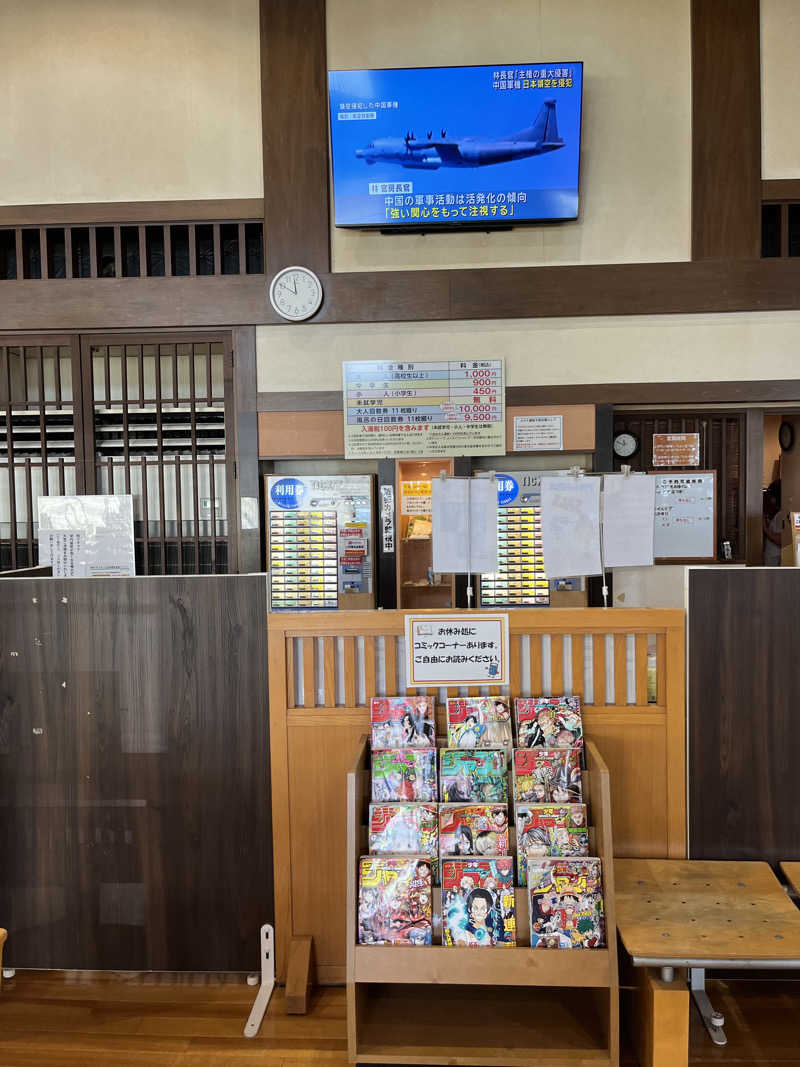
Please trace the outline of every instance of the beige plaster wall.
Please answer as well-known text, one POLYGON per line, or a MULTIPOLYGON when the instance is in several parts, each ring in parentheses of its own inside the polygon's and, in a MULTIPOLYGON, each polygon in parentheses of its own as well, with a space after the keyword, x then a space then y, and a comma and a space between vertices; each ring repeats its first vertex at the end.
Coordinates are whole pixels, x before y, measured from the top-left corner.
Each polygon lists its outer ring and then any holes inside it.
POLYGON ((580 219, 572 223, 520 228, 507 233, 384 237, 373 233, 332 229, 333 266, 336 271, 685 260, 690 258, 690 197, 691 137, 689 0, 507 0, 490 5, 481 0, 408 0, 400 6, 389 0, 328 0, 328 61, 330 69, 461 64, 492 64, 581 58, 585 64, 580 219))
POLYGON ((797 120, 797 102, 800 96, 800 4, 796 0, 761 0, 761 73, 762 95, 762 177, 769 179, 800 178, 800 125, 797 120))
POLYGON ((509 386, 617 382, 789 379, 797 377, 797 352, 800 347, 800 312, 693 315, 338 325, 292 325, 257 327, 258 391, 341 390, 341 364, 343 360, 368 359, 418 360, 504 357, 509 386))
POLYGON ((263 193, 261 143, 258 0, 2 0, 0 7, 0 98, 0 205, 52 203, 260 197, 263 193))

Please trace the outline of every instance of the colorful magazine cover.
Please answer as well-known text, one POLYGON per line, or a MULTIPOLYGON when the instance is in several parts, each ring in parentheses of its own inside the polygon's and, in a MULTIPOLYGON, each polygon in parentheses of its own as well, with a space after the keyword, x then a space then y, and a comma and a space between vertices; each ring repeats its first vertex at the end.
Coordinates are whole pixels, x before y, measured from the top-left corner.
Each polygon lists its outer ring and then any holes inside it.
POLYGON ((430 945, 432 940, 432 866, 428 857, 405 857, 367 856, 360 859, 358 914, 358 943, 364 945, 399 944, 408 945, 430 945))
POLYGON ((439 839, 441 856, 505 856, 509 854, 508 809, 506 804, 476 805, 447 804, 441 806, 439 812, 439 839))
POLYGON ((515 714, 517 726, 518 748, 567 748, 582 747, 583 737, 580 698, 574 696, 550 697, 519 698, 515 699, 515 714))
POLYGON ((515 749, 513 753, 514 799, 515 804, 557 804, 578 803, 582 801, 580 749, 515 749))
POLYGON ((388 750, 372 750, 372 798, 373 802, 394 801, 437 801, 436 749, 392 749, 388 750))
POLYGON ((547 856, 584 857, 589 855, 589 841, 586 804, 538 805, 521 804, 516 807, 516 825, 519 875, 520 884, 525 886, 527 859, 547 856))
POLYGON ((396 802, 387 804, 371 804, 369 810, 369 852, 379 854, 422 854, 435 858, 438 854, 438 805, 434 803, 412 803, 396 802))
POLYGON ((596 948, 605 945, 605 927, 600 858, 571 859, 563 858, 531 858, 528 863, 530 930, 532 947, 547 948, 596 948))
POLYGON ((486 946, 513 947, 516 943, 515 904, 513 869, 513 861, 510 857, 492 858, 455 858, 442 860, 442 906, 443 944, 449 946, 486 946))
POLYGON ((502 697, 470 697, 466 698, 447 698, 447 732, 448 746, 454 748, 493 748, 504 747, 510 749, 513 745, 513 735, 509 699, 502 697))
POLYGON ((441 753, 440 774, 440 794, 442 802, 451 803, 508 803, 508 789, 507 758, 505 750, 443 749, 441 753))
POLYGON ((413 697, 394 697, 372 698, 370 706, 372 748, 383 749, 409 747, 435 747, 435 724, 433 699, 427 696, 413 697))

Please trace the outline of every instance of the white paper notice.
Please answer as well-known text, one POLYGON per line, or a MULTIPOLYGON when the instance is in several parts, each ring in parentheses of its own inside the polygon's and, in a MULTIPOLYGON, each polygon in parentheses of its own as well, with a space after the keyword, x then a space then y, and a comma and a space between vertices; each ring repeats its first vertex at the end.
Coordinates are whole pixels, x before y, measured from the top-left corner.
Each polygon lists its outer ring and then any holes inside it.
POLYGON ((493 478, 473 479, 448 478, 433 480, 433 508, 432 512, 433 530, 433 570, 437 573, 494 573, 497 569, 497 488, 493 478))
POLYGON ((469 537, 469 572, 474 574, 495 573, 498 566, 497 543, 497 486, 495 480, 491 478, 469 480, 470 492, 469 537))
POLYGON ((504 685, 508 683, 509 665, 508 614, 471 613, 432 615, 406 615, 406 650, 407 662, 406 675, 408 688, 436 686, 480 684, 504 685))
POLYGON ((513 451, 532 451, 555 450, 561 451, 563 447, 563 415, 539 415, 537 416, 515 416, 513 420, 514 432, 513 451))
POLYGON ((605 475, 603 479, 603 561, 606 567, 649 566, 653 564, 653 552, 656 478, 651 475, 605 475))
POLYGON ((541 484, 542 534, 545 570, 549 579, 602 574, 600 546, 600 477, 543 477, 541 484))

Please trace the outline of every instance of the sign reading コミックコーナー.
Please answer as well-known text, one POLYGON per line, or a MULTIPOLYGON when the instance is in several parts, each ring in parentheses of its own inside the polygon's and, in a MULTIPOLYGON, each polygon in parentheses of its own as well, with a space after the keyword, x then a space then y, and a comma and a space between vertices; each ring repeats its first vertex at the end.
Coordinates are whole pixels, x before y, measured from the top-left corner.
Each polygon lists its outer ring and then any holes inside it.
POLYGON ((425 362, 343 362, 344 432, 346 458, 404 458, 472 455, 501 455, 505 453, 505 389, 503 359, 425 362))
POLYGON ((508 683, 508 614, 480 613, 406 615, 406 638, 407 688, 417 687, 478 684, 501 685, 508 683))

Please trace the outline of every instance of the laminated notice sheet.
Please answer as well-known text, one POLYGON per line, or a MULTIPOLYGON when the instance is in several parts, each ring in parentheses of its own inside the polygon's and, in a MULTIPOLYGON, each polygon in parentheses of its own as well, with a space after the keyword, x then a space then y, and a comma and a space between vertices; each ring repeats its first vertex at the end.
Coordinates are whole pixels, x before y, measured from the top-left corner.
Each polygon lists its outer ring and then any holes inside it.
POLYGON ((437 573, 456 573, 477 574, 493 572, 497 569, 497 526, 496 522, 497 488, 493 479, 444 478, 434 479, 432 488, 433 526, 433 570, 437 573))
POLYGON ((602 542, 603 560, 606 567, 620 567, 649 566, 653 564, 654 523, 656 478, 648 475, 604 475, 603 482, 603 538, 602 542))
POLYGON ((600 477, 543 477, 541 486, 542 534, 545 570, 549 579, 600 574, 602 570, 600 544, 600 477))

